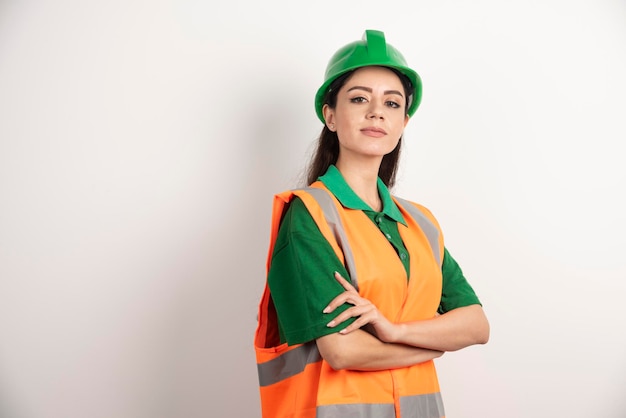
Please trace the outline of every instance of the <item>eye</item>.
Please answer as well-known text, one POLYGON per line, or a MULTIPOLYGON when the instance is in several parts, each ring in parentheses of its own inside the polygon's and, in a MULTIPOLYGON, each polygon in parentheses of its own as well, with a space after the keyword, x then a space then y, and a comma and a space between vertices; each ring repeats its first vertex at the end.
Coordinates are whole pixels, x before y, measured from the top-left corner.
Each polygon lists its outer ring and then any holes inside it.
POLYGON ((351 98, 350 101, 352 103, 365 103, 366 101, 366 99, 365 98, 361 96, 356 96, 358 97, 351 98))
POLYGON ((396 108, 400 108, 400 104, 394 101, 390 101, 392 100, 386 102, 387 107, 388 106, 395 109, 396 108))

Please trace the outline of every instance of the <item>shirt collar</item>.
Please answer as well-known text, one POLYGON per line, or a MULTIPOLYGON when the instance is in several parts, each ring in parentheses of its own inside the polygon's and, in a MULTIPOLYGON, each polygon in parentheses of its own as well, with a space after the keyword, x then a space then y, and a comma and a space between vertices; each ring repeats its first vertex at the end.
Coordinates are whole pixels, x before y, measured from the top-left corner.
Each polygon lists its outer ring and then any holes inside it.
MULTIPOLYGON (((373 212, 372 208, 363 201, 350 187, 345 180, 340 172, 335 165, 331 165, 323 176, 318 178, 340 202, 345 207, 351 209, 373 212)), ((393 200, 388 189, 382 180, 378 178, 377 183, 379 195, 381 199, 383 208, 381 212, 382 213, 395 221, 407 225, 403 217, 397 206, 393 200)))

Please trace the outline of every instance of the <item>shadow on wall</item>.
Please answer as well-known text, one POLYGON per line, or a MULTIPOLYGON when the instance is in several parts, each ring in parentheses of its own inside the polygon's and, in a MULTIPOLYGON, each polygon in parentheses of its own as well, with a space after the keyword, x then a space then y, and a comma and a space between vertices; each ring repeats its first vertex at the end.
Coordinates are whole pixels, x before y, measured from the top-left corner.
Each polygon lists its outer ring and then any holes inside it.
POLYGON ((8 394, 10 393, 9 389, 5 382, 0 388, 0 417, 7 418, 20 418, 24 417, 24 414, 19 414, 15 409, 15 402, 11 400, 8 394))
POLYGON ((300 175, 306 159, 305 151, 315 136, 315 128, 308 128, 315 123, 309 98, 296 96, 297 89, 278 78, 253 85, 252 96, 259 99, 243 103, 239 113, 242 123, 233 129, 234 134, 229 140, 240 141, 231 148, 241 150, 237 155, 230 155, 230 161, 217 161, 216 164, 225 164, 231 175, 221 180, 229 183, 224 196, 215 196, 215 206, 220 207, 218 219, 207 220, 210 230, 198 244, 206 254, 204 258, 200 258, 194 274, 195 278, 187 287, 173 327, 176 336, 175 375, 170 386, 174 400, 170 406, 173 415, 190 418, 206 416, 260 416, 258 386, 253 346, 258 305, 265 282, 265 268, 269 239, 271 208, 273 195, 285 189, 299 186, 300 175), (251 402, 232 402, 233 393, 251 402))

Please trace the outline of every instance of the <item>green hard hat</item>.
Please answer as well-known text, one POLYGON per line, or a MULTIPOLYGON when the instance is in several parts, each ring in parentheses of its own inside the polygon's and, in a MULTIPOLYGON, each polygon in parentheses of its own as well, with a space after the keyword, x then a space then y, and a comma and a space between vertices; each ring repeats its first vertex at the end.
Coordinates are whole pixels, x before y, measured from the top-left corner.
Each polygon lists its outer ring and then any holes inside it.
POLYGON ((392 68, 403 74, 411 81, 413 92, 407 113, 410 117, 414 114, 421 101, 422 89, 421 79, 415 71, 408 67, 405 58, 396 48, 386 42, 383 32, 375 30, 366 30, 361 40, 350 43, 339 49, 331 58, 326 69, 324 84, 318 89, 315 99, 315 107, 318 118, 325 124, 325 121, 322 110, 329 87, 333 81, 345 73, 358 68, 368 66, 383 66, 392 68))

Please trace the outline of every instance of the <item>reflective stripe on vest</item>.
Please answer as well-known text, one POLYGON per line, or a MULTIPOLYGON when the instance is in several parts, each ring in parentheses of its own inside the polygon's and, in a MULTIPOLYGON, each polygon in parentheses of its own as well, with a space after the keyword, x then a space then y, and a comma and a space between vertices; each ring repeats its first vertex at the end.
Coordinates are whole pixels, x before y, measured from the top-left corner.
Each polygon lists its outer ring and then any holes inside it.
POLYGON ((400 398, 400 406, 403 416, 408 417, 433 418, 440 418, 444 410, 442 397, 440 393, 432 393, 434 394, 429 394, 409 396, 400 398))
MULTIPOLYGON (((259 309, 259 324, 255 337, 255 342, 263 418, 342 418, 347 416, 369 418, 403 417, 438 418, 445 415, 432 361, 404 369, 388 371, 370 372, 376 381, 385 382, 383 387, 371 382, 362 372, 344 371, 335 371, 321 358, 315 341, 290 347, 286 343, 271 347, 266 339, 274 340, 277 330, 276 317, 271 321, 273 306, 267 283, 259 309), (361 398, 344 397, 340 392, 355 384, 367 387, 374 385, 375 389, 365 389, 361 398), (387 398, 395 390, 397 378, 404 392, 397 393, 395 400, 387 398)), ((273 245, 279 226, 281 215, 294 195, 300 197, 318 226, 348 270, 352 282, 356 287, 358 268, 367 276, 368 270, 363 264, 359 267, 357 261, 369 256, 360 249, 360 258, 356 259, 350 244, 364 242, 353 232, 362 228, 375 228, 365 237, 377 241, 380 230, 365 217, 355 223, 353 219, 355 211, 340 214, 341 206, 327 189, 319 183, 310 187, 276 195, 268 266, 269 270, 273 245), (346 216, 352 229, 347 233, 341 216, 346 216)), ((399 207, 411 219, 406 219, 409 226, 417 224, 424 238, 417 238, 415 228, 402 228, 401 235, 407 244, 421 242, 422 252, 429 249, 440 275, 442 242, 439 227, 411 202, 393 197, 399 207)), ((374 260, 389 262, 390 252, 386 255, 381 253, 374 260)), ((397 321, 410 320, 402 315, 394 318, 392 313, 390 317, 397 321)), ((418 306, 414 303, 417 292, 412 292, 411 306, 418 306)), ((366 291, 373 291, 368 283, 366 291)))
MULTIPOLYGON (((334 405, 317 406, 316 418, 342 418, 349 417, 372 418, 395 418, 395 412, 394 404, 340 404, 334 405)), ((441 418, 440 411, 443 411, 443 402, 440 393, 410 396, 400 398, 400 407, 402 416, 407 417, 432 418, 441 418)))
POLYGON ((436 260, 441 265, 442 261, 439 246, 439 240, 440 232, 438 228, 418 209, 414 205, 408 201, 394 196, 396 203, 409 213, 414 220, 418 223, 426 235, 429 241, 431 249, 436 260))
POLYGON ((269 361, 258 364, 258 373, 260 386, 266 386, 274 384, 304 371, 306 365, 320 361, 322 359, 314 340, 296 347, 295 349, 288 351, 269 361))
POLYGON ((329 226, 337 242, 343 253, 345 259, 346 269, 349 273, 352 285, 358 290, 358 280, 354 257, 351 249, 337 209, 328 191, 322 189, 311 187, 301 189, 312 195, 322 209, 325 219, 329 226))

